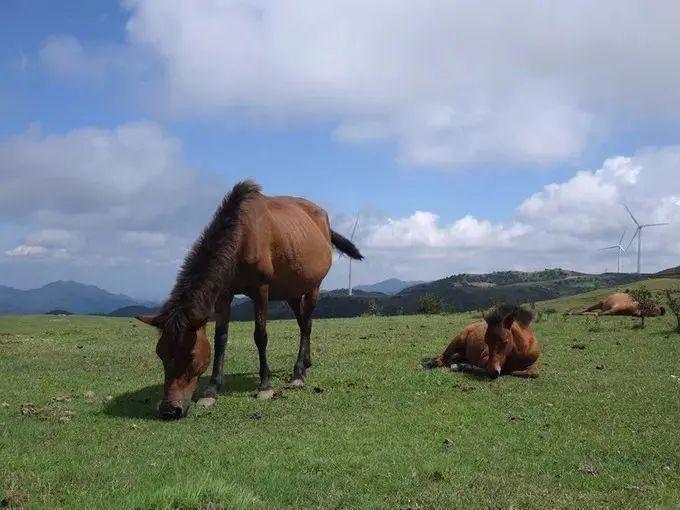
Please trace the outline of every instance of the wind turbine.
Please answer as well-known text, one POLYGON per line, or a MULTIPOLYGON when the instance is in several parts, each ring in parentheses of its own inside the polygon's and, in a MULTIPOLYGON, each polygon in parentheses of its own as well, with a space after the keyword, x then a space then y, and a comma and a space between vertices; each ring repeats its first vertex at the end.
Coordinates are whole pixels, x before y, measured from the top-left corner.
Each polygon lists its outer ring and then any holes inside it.
POLYGON ((603 248, 601 250, 617 249, 617 273, 620 273, 621 269, 621 253, 625 253, 626 249, 622 247, 622 242, 626 232, 625 228, 617 245, 615 245, 603 248))
POLYGON ((661 226, 669 225, 666 223, 640 224, 630 210, 627 205, 623 204, 629 214, 636 225, 635 233, 631 239, 626 249, 627 250, 631 245, 637 236, 638 241, 637 254, 637 273, 640 274, 641 272, 641 261, 642 243, 641 238, 643 229, 650 227, 661 226))
MULTIPOLYGON (((349 258, 349 272, 348 291, 348 295, 352 297, 352 261, 351 257, 347 257, 349 258)), ((353 241, 356 231, 359 220, 360 215, 358 214, 356 218, 354 226, 350 237, 350 241, 353 241)))

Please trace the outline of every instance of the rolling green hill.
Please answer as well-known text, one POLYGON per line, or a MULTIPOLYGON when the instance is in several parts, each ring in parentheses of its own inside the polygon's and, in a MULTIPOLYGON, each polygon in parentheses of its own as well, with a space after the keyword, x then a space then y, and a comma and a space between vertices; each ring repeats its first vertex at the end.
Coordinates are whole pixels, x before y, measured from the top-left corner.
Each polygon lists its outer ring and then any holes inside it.
POLYGON ((538 302, 536 304, 537 310, 543 311, 552 309, 561 313, 571 310, 582 309, 594 304, 604 299, 615 292, 621 292, 644 285, 652 292, 660 292, 666 289, 675 289, 680 290, 680 279, 676 278, 653 278, 626 285, 620 285, 612 287, 604 288, 589 292, 555 299, 538 302))

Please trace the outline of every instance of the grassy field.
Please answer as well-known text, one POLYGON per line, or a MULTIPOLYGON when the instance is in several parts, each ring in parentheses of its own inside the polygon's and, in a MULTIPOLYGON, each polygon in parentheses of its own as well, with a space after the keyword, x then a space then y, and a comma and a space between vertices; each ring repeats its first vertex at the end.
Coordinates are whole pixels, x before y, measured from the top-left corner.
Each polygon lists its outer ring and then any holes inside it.
MULTIPOLYGON (((661 293, 666 289, 671 289, 680 290, 680 278, 655 278, 616 287, 600 289, 595 291, 584 293, 552 300, 548 300, 537 303, 537 310, 553 309, 559 312, 565 312, 569 310, 582 309, 594 304, 604 299, 615 292, 622 292, 628 289, 632 289, 644 286, 654 293, 661 293)), ((660 299, 663 302, 665 298, 660 299)))
MULTIPOLYGON (((541 378, 533 381, 503 377, 494 381, 475 379, 472 375, 421 371, 417 364, 421 356, 438 353, 459 328, 476 318, 470 314, 370 318, 315 321, 312 345, 313 364, 305 390, 284 390, 281 398, 270 401, 255 400, 257 361, 249 323, 234 324, 229 349, 227 391, 212 409, 192 409, 189 418, 179 422, 157 421, 154 407, 160 395, 161 367, 154 353, 155 331, 131 320, 88 317, 0 317, 0 493, 6 505, 38 508, 174 508, 189 509, 256 508, 677 508, 680 500, 680 335, 672 333, 668 317, 649 320, 646 330, 633 329, 632 319, 546 316, 534 328, 545 345, 541 378), (23 403, 35 404, 35 411, 22 416, 20 409, 23 403)), ((297 351, 297 326, 291 321, 270 322, 270 360, 278 389, 286 385, 297 351)))

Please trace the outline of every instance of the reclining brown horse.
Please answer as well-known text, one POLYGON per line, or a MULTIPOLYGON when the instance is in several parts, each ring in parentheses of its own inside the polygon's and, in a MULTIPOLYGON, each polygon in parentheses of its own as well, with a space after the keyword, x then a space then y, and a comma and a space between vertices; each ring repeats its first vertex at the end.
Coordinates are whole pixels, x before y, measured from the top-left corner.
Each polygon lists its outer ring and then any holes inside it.
POLYGON ((210 344, 206 335, 205 325, 212 316, 216 315, 215 346, 212 376, 203 396, 215 399, 223 383, 223 362, 226 349, 231 300, 235 294, 245 294, 253 300, 255 313, 255 328, 254 339, 259 352, 260 398, 270 398, 274 393, 270 386, 270 372, 266 357, 267 338, 266 323, 269 300, 286 300, 296 316, 300 331, 300 346, 293 373, 293 386, 302 386, 306 370, 311 366, 310 353, 311 316, 319 296, 319 288, 332 263, 332 246, 353 259, 363 258, 356 246, 330 228, 328 215, 322 208, 304 199, 291 197, 269 197, 261 194, 259 185, 247 180, 237 184, 219 207, 212 220, 186 257, 170 296, 157 315, 138 317, 142 321, 158 328, 160 335, 156 351, 163 363, 165 375, 164 394, 159 409, 162 418, 170 419, 185 417, 200 376, 207 368, 210 360, 210 344))
POLYGON ((502 374, 533 378, 538 377, 537 361, 541 351, 541 347, 530 327, 534 315, 529 311, 514 305, 503 304, 492 309, 484 315, 484 321, 472 324, 464 328, 449 344, 441 356, 434 358, 423 358, 422 363, 424 368, 441 367, 456 371, 467 371, 485 373, 493 379, 502 374))
POLYGON ((597 316, 602 315, 632 316, 637 317, 653 317, 665 315, 665 308, 657 305, 645 310, 641 310, 639 303, 627 292, 613 294, 606 299, 588 308, 575 312, 569 312, 568 315, 593 315, 597 316))

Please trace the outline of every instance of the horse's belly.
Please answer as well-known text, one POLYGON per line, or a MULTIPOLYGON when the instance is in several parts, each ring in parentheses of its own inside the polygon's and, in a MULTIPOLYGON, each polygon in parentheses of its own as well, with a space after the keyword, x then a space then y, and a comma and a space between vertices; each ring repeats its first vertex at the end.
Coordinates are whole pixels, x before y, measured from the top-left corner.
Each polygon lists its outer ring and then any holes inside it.
POLYGON ((332 259, 330 252, 328 256, 318 255, 314 258, 303 258, 281 261, 274 261, 274 269, 273 274, 269 282, 269 291, 270 299, 275 300, 288 299, 299 296, 319 287, 323 279, 329 271, 332 259))

